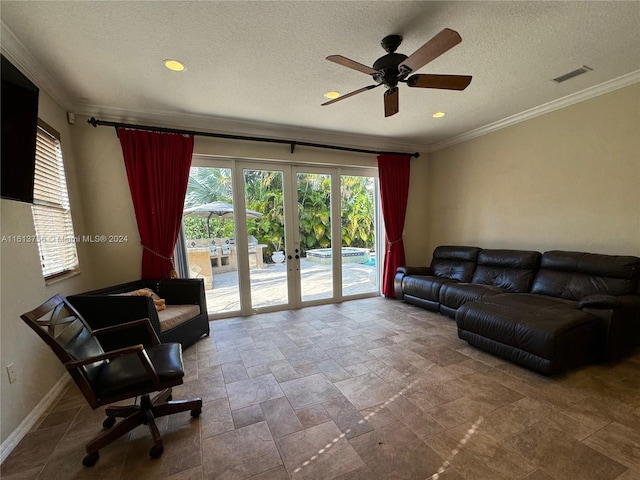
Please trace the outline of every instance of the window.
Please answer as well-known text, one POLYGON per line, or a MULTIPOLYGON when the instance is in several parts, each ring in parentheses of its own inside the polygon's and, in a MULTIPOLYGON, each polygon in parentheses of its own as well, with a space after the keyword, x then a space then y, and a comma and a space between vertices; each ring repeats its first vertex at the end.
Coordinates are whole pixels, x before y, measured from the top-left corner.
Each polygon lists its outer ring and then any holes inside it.
POLYGON ((43 273, 46 281, 77 270, 79 265, 67 190, 59 133, 39 119, 38 124, 36 143, 36 158, 34 188, 34 200, 32 211, 43 273))

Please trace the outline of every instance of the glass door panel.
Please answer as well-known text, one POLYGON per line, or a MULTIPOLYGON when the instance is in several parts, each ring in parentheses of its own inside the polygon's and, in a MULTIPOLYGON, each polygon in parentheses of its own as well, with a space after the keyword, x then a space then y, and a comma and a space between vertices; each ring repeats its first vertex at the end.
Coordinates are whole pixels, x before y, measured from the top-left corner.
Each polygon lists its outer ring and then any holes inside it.
POLYGON ((217 160, 210 166, 194 166, 191 170, 183 217, 189 277, 204 278, 209 314, 225 317, 294 308, 305 305, 340 301, 346 297, 375 295, 379 293, 379 269, 376 256, 375 213, 377 208, 376 178, 351 169, 271 164, 243 161, 217 160))
POLYGON ((341 201, 342 273, 342 296, 348 296, 375 293, 379 292, 379 275, 376 261, 375 192, 376 181, 374 177, 351 175, 341 175, 340 194, 341 201))
POLYGON ((236 251, 234 245, 235 233, 232 178, 232 168, 204 167, 191 167, 183 217, 189 278, 203 278, 209 314, 217 314, 240 311, 239 282, 236 251))
POLYGON ((285 306, 289 304, 288 270, 285 258, 285 209, 284 170, 249 169, 245 168, 243 172, 246 210, 247 251, 249 258, 249 273, 252 310, 268 307, 285 306))
POLYGON ((300 255, 300 289, 302 302, 332 298, 334 296, 333 279, 331 228, 331 174, 306 173, 298 172, 296 176, 298 234, 300 255))

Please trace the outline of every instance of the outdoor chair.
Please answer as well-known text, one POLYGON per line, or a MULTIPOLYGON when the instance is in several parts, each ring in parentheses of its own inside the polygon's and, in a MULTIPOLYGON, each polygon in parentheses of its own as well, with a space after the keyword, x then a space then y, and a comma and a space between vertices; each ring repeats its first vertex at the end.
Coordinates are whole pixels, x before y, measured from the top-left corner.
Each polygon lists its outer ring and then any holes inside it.
POLYGON ((189 410, 194 418, 200 417, 203 402, 200 398, 171 402, 171 387, 182 384, 184 373, 181 344, 177 343, 161 343, 147 318, 92 331, 80 314, 60 295, 55 295, 45 303, 20 317, 46 342, 64 365, 92 409, 124 400, 140 396, 140 404, 111 406, 105 408, 106 418, 102 424, 106 430, 86 445, 87 454, 81 463, 88 467, 93 466, 99 458, 99 450, 143 423, 148 426, 155 442, 149 453, 152 458, 158 458, 164 450, 161 436, 155 422, 155 418, 189 410), (131 345, 105 352, 98 340, 100 334, 134 328, 146 327, 149 339, 143 344, 131 345), (153 398, 149 398, 152 392, 160 392, 153 398), (117 425, 116 418, 123 418, 117 425))

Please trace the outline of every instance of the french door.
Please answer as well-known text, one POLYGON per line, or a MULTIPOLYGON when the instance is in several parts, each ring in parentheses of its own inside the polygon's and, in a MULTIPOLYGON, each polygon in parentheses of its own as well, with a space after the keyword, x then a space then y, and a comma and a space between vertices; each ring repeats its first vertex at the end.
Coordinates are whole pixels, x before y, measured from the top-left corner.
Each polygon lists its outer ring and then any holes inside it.
MULTIPOLYGON (((234 236, 230 239, 211 239, 220 243, 228 242, 229 267, 222 265, 218 245, 214 249, 211 286, 206 291, 211 316, 249 315, 254 313, 296 308, 303 306, 342 301, 347 298, 378 295, 381 259, 375 254, 382 251, 376 234, 378 203, 376 172, 370 169, 347 170, 343 168, 227 160, 207 161, 193 159, 200 169, 210 169, 211 176, 200 172, 203 177, 230 178, 226 199, 233 202, 232 230, 227 224, 225 232, 234 236)), ((210 239, 193 240, 187 235, 187 252, 194 255, 189 249, 190 241, 193 249, 210 239)))

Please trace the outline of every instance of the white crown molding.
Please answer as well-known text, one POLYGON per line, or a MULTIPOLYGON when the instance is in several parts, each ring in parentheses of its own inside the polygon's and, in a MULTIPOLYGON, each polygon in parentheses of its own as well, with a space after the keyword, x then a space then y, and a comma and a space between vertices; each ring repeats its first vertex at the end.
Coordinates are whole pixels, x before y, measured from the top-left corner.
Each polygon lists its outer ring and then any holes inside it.
POLYGON ((0 49, 3 55, 13 63, 17 67, 34 83, 41 89, 46 91, 64 110, 68 111, 72 108, 73 103, 69 96, 24 46, 16 37, 10 29, 6 26, 4 22, 0 21, 0 49))
POLYGON ((39 419, 56 400, 65 389, 67 385, 71 381, 71 377, 65 373, 27 416, 0 446, 0 463, 3 463, 9 455, 36 423, 39 419))
POLYGON ((587 100, 631 85, 640 82, 640 69, 614 79, 541 105, 517 114, 478 128, 444 141, 431 144, 426 151, 432 152, 446 148, 472 139, 534 118, 587 100))

